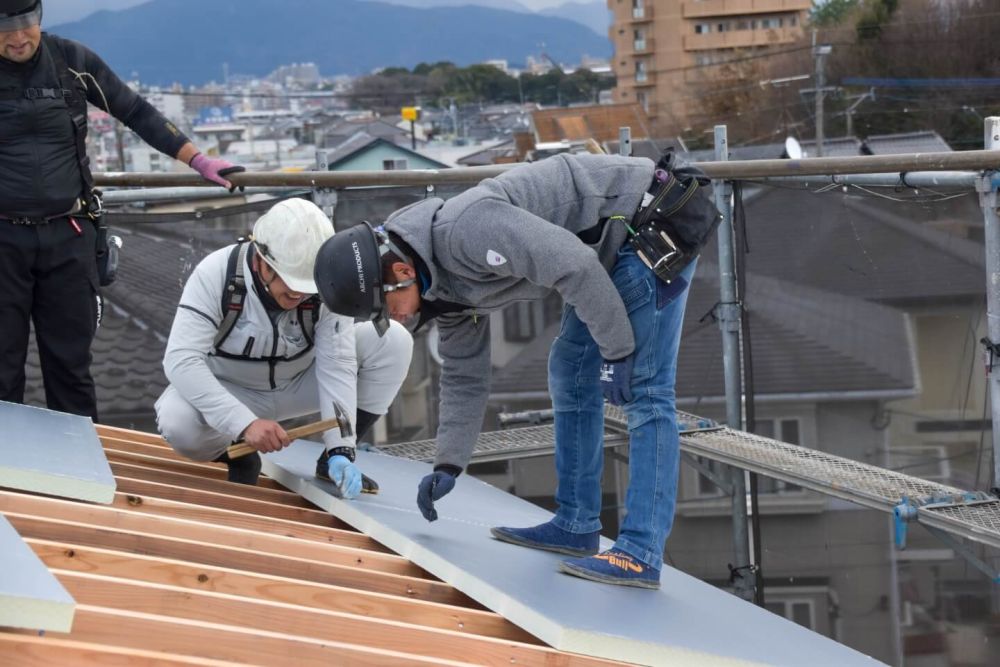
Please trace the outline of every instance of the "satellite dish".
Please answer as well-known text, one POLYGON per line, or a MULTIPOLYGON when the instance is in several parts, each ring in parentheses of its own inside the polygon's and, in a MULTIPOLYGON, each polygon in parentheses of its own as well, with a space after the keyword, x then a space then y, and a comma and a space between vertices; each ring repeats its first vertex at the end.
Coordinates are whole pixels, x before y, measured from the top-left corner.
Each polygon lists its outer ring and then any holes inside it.
POLYGON ((785 151, 789 159, 793 159, 795 160, 802 159, 804 155, 801 145, 794 137, 790 136, 785 139, 785 151))

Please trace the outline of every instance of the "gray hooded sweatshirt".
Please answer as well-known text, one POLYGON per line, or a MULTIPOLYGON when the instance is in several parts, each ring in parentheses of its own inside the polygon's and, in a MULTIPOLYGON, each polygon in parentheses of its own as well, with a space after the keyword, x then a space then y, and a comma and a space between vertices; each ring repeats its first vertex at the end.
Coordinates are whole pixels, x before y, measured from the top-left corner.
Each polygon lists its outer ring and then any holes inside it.
POLYGON ((587 326, 605 359, 622 359, 634 351, 634 337, 624 305, 608 274, 627 235, 622 221, 608 220, 597 242, 587 246, 577 235, 595 227, 600 220, 619 215, 630 221, 652 181, 654 165, 649 159, 612 156, 563 154, 511 170, 494 179, 488 179, 448 201, 433 197, 399 210, 388 218, 384 228, 399 235, 424 261, 430 273, 430 287, 422 294, 423 303, 435 301, 467 307, 439 317, 439 348, 443 361, 436 463, 465 468, 479 433, 489 393, 491 365, 489 319, 482 315, 517 301, 540 299, 555 289, 587 326))

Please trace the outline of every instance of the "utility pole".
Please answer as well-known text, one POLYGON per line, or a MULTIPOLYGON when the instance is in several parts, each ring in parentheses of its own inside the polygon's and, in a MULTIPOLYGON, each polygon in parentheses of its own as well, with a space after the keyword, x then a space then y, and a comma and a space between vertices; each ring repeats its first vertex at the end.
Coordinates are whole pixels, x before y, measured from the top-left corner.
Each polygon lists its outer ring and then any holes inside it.
POLYGON ((875 97, 875 88, 873 87, 867 92, 858 97, 854 103, 850 105, 846 112, 846 136, 853 136, 853 114, 856 108, 869 97, 874 101, 875 97))
POLYGON ((816 156, 821 158, 824 154, 824 109, 825 75, 825 65, 826 57, 832 50, 831 45, 816 45, 817 32, 813 30, 813 52, 815 59, 816 82, 815 97, 816 148, 816 156))

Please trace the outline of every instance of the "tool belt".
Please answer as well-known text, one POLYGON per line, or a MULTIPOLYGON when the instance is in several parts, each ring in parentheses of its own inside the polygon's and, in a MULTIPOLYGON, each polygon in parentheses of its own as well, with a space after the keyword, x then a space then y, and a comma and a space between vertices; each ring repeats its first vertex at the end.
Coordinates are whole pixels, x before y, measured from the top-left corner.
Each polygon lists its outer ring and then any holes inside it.
POLYGON ((51 216, 13 216, 0 214, 0 219, 14 225, 29 226, 42 225, 47 224, 55 220, 65 219, 79 212, 81 208, 79 204, 75 204, 72 209, 64 213, 51 216))
POLYGON ((696 258, 721 221, 721 216, 713 203, 711 194, 707 187, 711 181, 701 170, 682 163, 671 151, 667 151, 657 163, 652 183, 628 226, 630 243, 639 257, 659 278, 668 283, 696 258))

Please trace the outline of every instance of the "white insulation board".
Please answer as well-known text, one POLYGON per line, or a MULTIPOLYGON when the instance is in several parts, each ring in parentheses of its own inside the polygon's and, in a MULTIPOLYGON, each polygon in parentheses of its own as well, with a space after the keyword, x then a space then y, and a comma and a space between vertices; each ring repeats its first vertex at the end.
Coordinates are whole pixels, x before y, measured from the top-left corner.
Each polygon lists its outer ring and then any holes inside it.
POLYGON ((59 632, 70 632, 75 610, 75 601, 60 583, 24 541, 5 517, 0 514, 0 626, 59 632))
POLYGON ((34 407, 0 401, 0 486, 44 494, 105 504, 113 502, 116 484, 93 423, 90 418, 34 407))
POLYGON ((345 502, 328 493, 329 484, 315 479, 313 470, 322 445, 298 440, 292 447, 264 457, 263 472, 557 649, 646 665, 766 665, 851 667, 881 665, 873 659, 672 568, 664 568, 659 592, 594 583, 558 572, 560 555, 502 543, 490 537, 490 526, 530 526, 549 520, 553 514, 464 474, 452 492, 436 504, 440 519, 433 523, 425 522, 415 504, 418 481, 432 469, 428 464, 367 452, 358 452, 358 466, 381 485, 380 493, 345 502))

